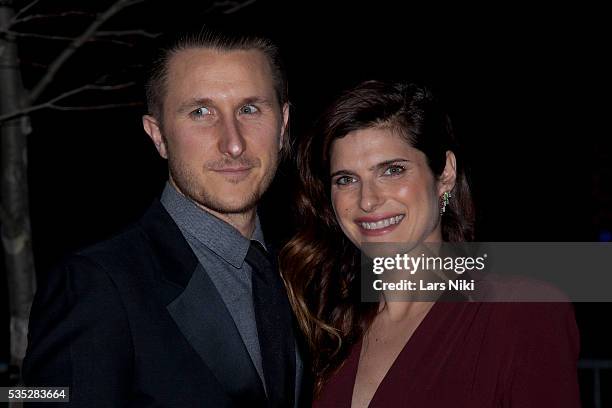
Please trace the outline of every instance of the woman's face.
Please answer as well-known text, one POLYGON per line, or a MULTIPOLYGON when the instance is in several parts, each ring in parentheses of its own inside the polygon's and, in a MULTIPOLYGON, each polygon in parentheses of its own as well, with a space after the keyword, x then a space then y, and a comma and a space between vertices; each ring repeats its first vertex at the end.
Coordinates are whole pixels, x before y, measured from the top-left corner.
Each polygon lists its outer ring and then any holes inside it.
POLYGON ((330 167, 332 203, 337 220, 346 236, 358 247, 367 242, 441 242, 441 234, 439 208, 439 198, 444 192, 452 189, 455 177, 455 161, 453 153, 448 151, 446 167, 439 181, 434 177, 423 152, 414 148, 401 136, 391 129, 374 127, 355 131, 332 142, 330 167))

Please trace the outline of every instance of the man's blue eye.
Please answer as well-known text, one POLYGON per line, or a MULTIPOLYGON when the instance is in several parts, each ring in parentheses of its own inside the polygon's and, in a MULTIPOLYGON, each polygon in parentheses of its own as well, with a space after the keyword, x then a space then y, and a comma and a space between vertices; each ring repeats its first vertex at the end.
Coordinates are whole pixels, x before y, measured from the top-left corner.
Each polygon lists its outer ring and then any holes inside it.
POLYGON ((191 115, 196 118, 199 118, 210 114, 210 110, 208 108, 204 107, 200 107, 191 112, 191 115))
POLYGON ((243 106, 240 110, 240 113, 245 114, 253 114, 257 112, 258 112, 258 108, 253 105, 249 105, 251 104, 243 106))
POLYGON ((397 175, 403 173, 405 169, 403 166, 397 165, 392 165, 387 168, 384 173, 386 175, 397 175))

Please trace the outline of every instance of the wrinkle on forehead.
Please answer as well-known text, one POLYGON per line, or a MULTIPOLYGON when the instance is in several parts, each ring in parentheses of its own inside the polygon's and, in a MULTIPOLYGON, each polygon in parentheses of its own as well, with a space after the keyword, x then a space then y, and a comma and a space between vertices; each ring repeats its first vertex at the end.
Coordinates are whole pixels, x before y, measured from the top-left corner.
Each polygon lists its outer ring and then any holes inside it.
POLYGON ((246 50, 224 51, 209 49, 195 48, 180 51, 175 54, 169 62, 168 79, 168 97, 181 99, 205 98, 222 100, 235 98, 254 97, 258 96, 272 99, 275 95, 271 69, 265 55, 260 50, 246 50))

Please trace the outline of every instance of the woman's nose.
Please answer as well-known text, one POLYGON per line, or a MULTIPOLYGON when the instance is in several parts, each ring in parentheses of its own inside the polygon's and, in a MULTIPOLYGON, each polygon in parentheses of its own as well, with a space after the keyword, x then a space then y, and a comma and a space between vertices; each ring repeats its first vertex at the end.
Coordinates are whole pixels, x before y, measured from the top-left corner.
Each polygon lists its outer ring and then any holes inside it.
POLYGON ((382 202, 381 192, 377 186, 372 182, 363 182, 361 188, 360 204, 360 208, 365 212, 371 212, 375 210, 379 207, 382 202))

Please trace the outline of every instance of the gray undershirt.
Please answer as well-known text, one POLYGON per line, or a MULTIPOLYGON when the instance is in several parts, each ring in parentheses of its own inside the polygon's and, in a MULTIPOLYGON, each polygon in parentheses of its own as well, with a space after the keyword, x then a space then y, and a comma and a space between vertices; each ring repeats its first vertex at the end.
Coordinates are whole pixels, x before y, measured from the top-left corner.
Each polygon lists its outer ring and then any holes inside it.
MULTIPOLYGON (((194 202, 181 194, 167 182, 160 201, 177 225, 199 261, 215 286, 232 317, 265 388, 262 360, 253 306, 251 280, 251 267, 245 260, 250 244, 250 240, 246 238, 237 230, 229 224, 196 206, 194 202)), ((257 216, 252 239, 258 241, 266 248, 259 219, 257 216)))

